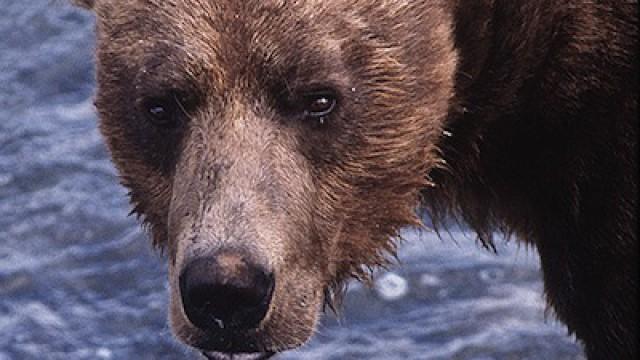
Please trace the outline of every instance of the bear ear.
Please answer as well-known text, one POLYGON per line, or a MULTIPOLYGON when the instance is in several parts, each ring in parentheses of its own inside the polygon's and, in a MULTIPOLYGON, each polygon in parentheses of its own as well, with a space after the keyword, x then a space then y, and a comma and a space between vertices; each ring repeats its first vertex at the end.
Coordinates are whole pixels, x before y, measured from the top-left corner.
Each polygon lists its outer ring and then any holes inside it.
POLYGON ((93 9, 95 2, 95 0, 71 0, 71 3, 77 6, 82 7, 88 9, 93 9))

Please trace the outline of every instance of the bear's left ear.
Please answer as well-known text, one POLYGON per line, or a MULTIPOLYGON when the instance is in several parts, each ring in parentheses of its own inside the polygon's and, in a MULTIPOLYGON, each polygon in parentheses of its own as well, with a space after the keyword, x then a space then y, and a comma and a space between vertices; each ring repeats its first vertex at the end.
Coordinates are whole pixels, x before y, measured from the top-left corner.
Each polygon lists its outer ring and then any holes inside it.
POLYGON ((93 9, 95 2, 95 0, 71 0, 71 3, 77 6, 82 7, 88 9, 93 9))

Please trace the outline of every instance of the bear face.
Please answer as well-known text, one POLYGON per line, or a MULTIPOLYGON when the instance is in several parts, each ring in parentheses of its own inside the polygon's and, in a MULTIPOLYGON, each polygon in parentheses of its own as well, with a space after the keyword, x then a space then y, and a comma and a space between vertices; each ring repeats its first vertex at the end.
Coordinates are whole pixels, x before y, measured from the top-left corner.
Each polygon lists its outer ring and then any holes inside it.
POLYGON ((439 1, 415 2, 327 1, 135 0, 124 2, 101 0, 81 3, 94 9, 97 15, 97 63, 98 89, 96 100, 101 129, 135 209, 150 230, 155 244, 169 255, 170 326, 178 339, 214 358, 243 353, 256 358, 302 345, 312 335, 320 312, 349 278, 365 279, 371 268, 385 263, 386 254, 395 251, 393 240, 401 227, 420 224, 415 214, 421 189, 430 185, 427 172, 440 164, 437 146, 452 97, 457 60, 447 4, 439 1), (210 315, 202 309, 225 300, 205 299, 215 288, 237 303, 255 299, 248 311, 257 316, 202 319, 210 315), (262 293, 246 295, 248 284, 266 284, 262 293), (218 278, 213 286, 207 274, 218 278))

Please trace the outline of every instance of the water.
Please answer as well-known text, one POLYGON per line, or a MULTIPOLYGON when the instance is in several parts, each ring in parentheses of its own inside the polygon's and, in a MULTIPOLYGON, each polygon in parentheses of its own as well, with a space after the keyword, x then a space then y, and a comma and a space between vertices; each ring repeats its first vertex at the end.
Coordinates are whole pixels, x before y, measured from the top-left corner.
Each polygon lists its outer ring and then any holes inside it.
MULTIPOLYGON (((196 358, 171 338, 166 319, 167 295, 164 260, 154 252, 135 221, 127 216, 129 205, 98 134, 91 96, 94 87, 91 57, 93 16, 59 2, 43 0, 0 0, 0 165, 0 360, 15 359, 173 359, 196 358)), ((539 266, 534 251, 503 244, 498 257, 481 250, 467 233, 455 232, 454 239, 438 240, 434 235, 408 232, 400 256, 403 266, 392 267, 393 275, 380 273, 374 290, 354 284, 348 294, 341 320, 326 316, 318 334, 309 345, 297 351, 282 355, 280 359, 580 359, 582 352, 563 327, 550 316, 545 320, 539 266)))

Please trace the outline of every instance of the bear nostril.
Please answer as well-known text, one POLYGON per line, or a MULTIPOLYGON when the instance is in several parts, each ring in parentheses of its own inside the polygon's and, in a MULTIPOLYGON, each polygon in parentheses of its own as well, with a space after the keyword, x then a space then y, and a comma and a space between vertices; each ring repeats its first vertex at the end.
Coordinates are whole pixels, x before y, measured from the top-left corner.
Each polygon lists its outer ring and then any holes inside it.
POLYGON ((252 329, 258 326, 268 311, 274 287, 274 281, 273 276, 269 274, 261 267, 247 262, 240 256, 229 254, 223 254, 218 256, 196 259, 188 264, 180 276, 180 290, 185 312, 189 320, 200 329, 213 331, 228 328, 252 329))

